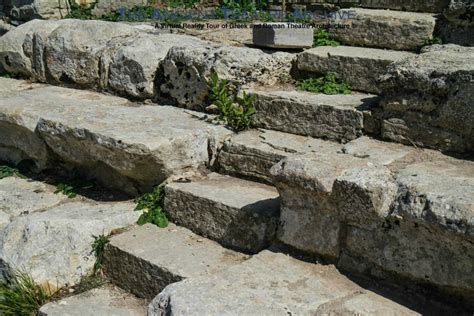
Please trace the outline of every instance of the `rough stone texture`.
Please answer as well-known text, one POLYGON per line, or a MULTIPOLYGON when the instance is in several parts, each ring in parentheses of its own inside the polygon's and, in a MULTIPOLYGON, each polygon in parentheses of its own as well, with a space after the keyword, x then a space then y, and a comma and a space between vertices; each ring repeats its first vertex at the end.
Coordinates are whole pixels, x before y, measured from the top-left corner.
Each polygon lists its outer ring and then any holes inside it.
POLYGON ((341 226, 337 218, 337 211, 331 194, 334 181, 348 169, 364 165, 365 160, 336 152, 331 145, 322 150, 306 155, 297 155, 287 158, 274 166, 271 170, 276 185, 282 200, 280 220, 281 224, 277 237, 281 241, 303 251, 319 254, 332 259, 338 258, 340 250, 340 234, 341 226))
POLYGON ((110 64, 108 70, 108 88, 117 93, 137 98, 143 99, 152 98, 155 94, 155 79, 161 63, 172 46, 181 45, 192 46, 204 43, 196 38, 190 36, 169 34, 154 35, 143 33, 127 39, 120 39, 119 43, 120 47, 115 50, 112 50, 110 64))
MULTIPOLYGON (((206 165, 211 159, 207 149, 213 150, 212 144, 218 145, 231 132, 223 127, 200 119, 202 114, 164 106, 150 106, 134 107, 115 105, 127 101, 121 98, 104 96, 91 92, 55 87, 43 87, 23 91, 9 98, 1 98, 0 103, 0 117, 9 127, 6 131, 6 135, 20 135, 25 140, 8 138, 4 147, 18 151, 23 159, 28 158, 42 163, 36 163, 43 167, 47 161, 44 143, 63 161, 79 168, 89 175, 103 182, 104 185, 135 194, 143 190, 147 190, 174 174, 206 165), (37 147, 27 146, 34 143, 37 147)), ((1 129, 2 135, 6 129, 1 129)), ((5 142, 1 136, 1 143, 5 142)))
POLYGON ((163 63, 165 83, 161 84, 161 92, 169 97, 171 101, 182 107, 197 109, 202 109, 206 107, 206 99, 208 95, 208 81, 213 71, 217 73, 220 79, 228 80, 234 86, 253 84, 271 85, 289 78, 293 54, 278 52, 270 54, 257 49, 239 47, 206 45, 197 47, 174 47, 170 50, 163 63))
POLYGON ((39 316, 77 316, 92 315, 135 316, 141 316, 146 315, 146 305, 144 301, 140 300, 118 288, 107 285, 100 288, 93 289, 84 293, 74 296, 66 298, 56 302, 52 302, 45 305, 39 310, 39 316))
POLYGON ((302 250, 323 255, 338 261, 340 268, 359 273, 367 273, 380 277, 389 277, 432 286, 472 301, 474 291, 473 276, 474 187, 474 164, 469 161, 457 160, 429 150, 420 150, 397 144, 389 144, 368 139, 364 137, 348 144, 338 153, 320 151, 309 155, 293 155, 283 160, 271 169, 282 200, 281 215, 281 226, 278 232, 278 238, 285 243, 302 250))
POLYGON ((45 81, 45 69, 43 52, 45 41, 49 35, 61 23, 57 21, 48 21, 34 20, 21 25, 6 34, 0 38, 0 67, 9 73, 21 75, 30 78, 34 78, 40 81, 45 81))
POLYGON ((365 311, 372 311, 374 315, 380 315, 387 310, 394 315, 406 315, 417 314, 407 308, 385 299, 371 292, 367 292, 337 272, 333 266, 323 266, 318 264, 302 262, 284 254, 265 250, 246 262, 205 278, 190 279, 169 286, 155 298, 149 306, 148 315, 152 316, 169 314, 178 315, 190 314, 195 315, 323 315, 327 312, 332 313, 344 308, 350 311, 354 310, 356 314, 366 314, 365 311), (360 302, 365 302, 364 306, 360 306, 360 302))
POLYGON ((122 288, 140 297, 151 299, 164 289, 169 284, 180 281, 186 278, 194 278, 200 276, 207 276, 235 265, 247 259, 245 255, 223 248, 214 242, 196 235, 187 229, 170 224, 167 228, 161 229, 151 224, 147 224, 112 237, 110 243, 106 248, 104 259, 104 265, 108 277, 116 284, 122 288))
POLYGON ((309 48, 313 46, 314 32, 312 28, 298 28, 298 24, 278 23, 255 23, 252 28, 253 34, 253 44, 260 47, 283 48, 309 48))
POLYGON ((0 180, 0 230, 10 223, 10 221, 16 217, 21 215, 25 215, 43 210, 59 204, 67 198, 64 195, 54 194, 55 189, 54 187, 41 182, 37 182, 15 177, 9 177, 0 180))
POLYGON ((441 13, 447 7, 451 0, 436 0, 432 1, 420 0, 361 0, 359 4, 363 7, 379 9, 387 9, 405 11, 426 12, 441 13))
POLYGON ((199 235, 213 239, 225 246, 238 249, 247 252, 256 253, 267 246, 273 241, 279 216, 279 201, 278 194, 275 188, 266 185, 227 176, 212 173, 202 180, 184 183, 177 182, 168 184, 165 191, 164 211, 173 222, 190 229, 199 235))
POLYGON ((271 183, 270 168, 282 159, 295 154, 317 152, 328 147, 332 147, 336 151, 340 149, 341 145, 317 139, 268 130, 261 130, 257 131, 246 131, 233 136, 224 142, 223 146, 219 153, 218 158, 219 172, 235 175, 240 177, 249 178, 259 181, 271 183))
POLYGON ((16 80, 0 78, 0 107, 6 111, 0 111, 0 159, 16 164, 24 160, 32 160, 38 169, 44 169, 50 164, 51 158, 46 145, 39 135, 36 129, 42 107, 51 107, 59 111, 58 103, 66 108, 73 105, 77 107, 96 104, 109 105, 124 104, 129 101, 125 99, 103 95, 98 93, 47 86, 31 83, 21 80, 16 80), (31 109, 37 109, 32 112, 23 111, 27 107, 31 109))
POLYGON ((93 7, 92 14, 98 17, 112 12, 116 12, 120 9, 130 9, 136 6, 145 6, 149 4, 149 0, 101 0, 93 7))
MULTIPOLYGON (((6 226, 0 234, 0 256, 3 269, 23 269, 29 272, 36 282, 46 285, 47 284, 53 289, 67 285, 76 284, 82 276, 91 272, 95 261, 94 257, 91 253, 91 244, 94 236, 110 234, 113 230, 132 225, 138 218, 141 212, 133 212, 134 204, 130 202, 119 202, 101 203, 90 201, 73 201, 49 209, 42 212, 35 212, 25 216, 16 217, 11 223, 6 226)), ((8 274, 8 270, 1 273, 8 274)))
POLYGON ((378 101, 376 96, 363 94, 335 95, 316 94, 307 92, 293 91, 261 91, 252 90, 248 92, 256 97, 254 104, 257 113, 252 117, 253 126, 307 136, 346 142, 361 136, 364 127, 363 112, 371 109, 378 101))
POLYGON ((340 20, 336 19, 336 23, 347 23, 351 26, 348 28, 334 28, 330 30, 331 36, 337 40, 349 46, 362 46, 400 50, 414 50, 424 43, 425 40, 432 38, 435 28, 436 19, 432 14, 394 11, 352 8, 340 10, 339 15, 342 16, 346 12, 351 12, 353 17, 348 20, 340 20))
POLYGON ((466 0, 464 1, 452 1, 447 9, 443 13, 443 17, 437 20, 436 30, 437 36, 441 38, 444 43, 452 43, 467 46, 474 46, 474 38, 472 35, 474 32, 474 21, 471 19, 474 14, 474 2, 466 0))
POLYGON ((474 48, 469 48, 453 45, 435 45, 428 48, 421 54, 409 59, 395 63, 389 67, 387 74, 383 78, 383 97, 376 115, 382 121, 381 134, 384 138, 399 142, 448 151, 463 152, 472 152, 474 148, 474 112, 472 111, 474 96, 474 48))
MULTIPOLYGON (((16 27, 0 19, 0 36, 2 36, 9 31, 15 28, 16 27)), ((1 12, 0 14, 1 16, 1 12)))
POLYGON ((34 19, 57 19, 64 18, 69 11, 69 1, 63 0, 24 0, 20 1, 16 0, 4 0, 3 5, 5 14, 12 19, 23 21, 28 21, 34 19))
POLYGON ((100 78, 100 58, 105 52, 108 43, 113 40, 119 38, 136 37, 139 31, 128 25, 101 21, 92 21, 68 20, 64 22, 51 33, 45 45, 45 60, 47 68, 48 81, 58 83, 79 85, 87 88, 99 86, 100 78))
POLYGON ((337 77, 349 83, 354 90, 365 91, 371 93, 379 93, 381 90, 378 83, 379 77, 386 73, 388 65, 393 62, 402 60, 415 55, 413 53, 392 51, 358 47, 342 46, 334 47, 324 46, 307 50, 297 56, 296 68, 301 72, 319 75, 323 75, 328 72, 335 73, 337 77))

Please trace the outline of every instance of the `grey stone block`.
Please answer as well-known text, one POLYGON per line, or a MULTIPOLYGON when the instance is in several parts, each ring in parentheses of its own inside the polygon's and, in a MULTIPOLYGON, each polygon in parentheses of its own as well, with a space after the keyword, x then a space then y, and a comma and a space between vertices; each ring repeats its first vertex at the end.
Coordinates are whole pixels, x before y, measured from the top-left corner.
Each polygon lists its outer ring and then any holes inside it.
POLYGON ((259 23, 253 25, 253 44, 260 47, 283 48, 308 48, 313 46, 313 29, 308 27, 304 27, 304 24, 292 23, 259 23))

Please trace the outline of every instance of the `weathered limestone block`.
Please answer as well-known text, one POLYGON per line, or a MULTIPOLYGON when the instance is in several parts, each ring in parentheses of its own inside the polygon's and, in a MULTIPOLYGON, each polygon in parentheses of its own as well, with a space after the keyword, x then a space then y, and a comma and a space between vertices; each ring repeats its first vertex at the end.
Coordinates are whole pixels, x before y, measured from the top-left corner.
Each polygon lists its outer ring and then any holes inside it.
POLYGON ((39 311, 39 316, 89 315, 103 315, 126 316, 142 316, 146 314, 146 305, 144 301, 139 299, 119 288, 109 285, 105 285, 101 287, 93 289, 75 296, 65 298, 59 301, 49 303, 43 306, 39 311))
POLYGON ((318 139, 268 130, 260 130, 258 131, 248 131, 239 133, 231 137, 225 141, 218 155, 218 160, 219 172, 234 175, 241 177, 248 178, 262 182, 272 183, 272 177, 269 171, 273 165, 286 157, 296 154, 317 152, 331 147, 335 152, 341 148, 341 145, 333 142, 328 142, 318 139))
POLYGON ((450 5, 443 12, 443 16, 438 19, 436 27, 438 36, 443 40, 443 43, 452 43, 467 46, 474 46, 474 39, 472 35, 474 32, 474 22, 472 19, 474 12, 474 2, 467 0, 462 1, 451 1, 450 5))
POLYGON ((47 21, 35 20, 21 25, 0 38, 0 69, 3 68, 6 72, 23 76, 41 81, 45 81, 45 69, 43 52, 45 42, 51 32, 59 26, 61 22, 55 21, 47 21))
POLYGON ((107 48, 107 44, 111 41, 118 38, 136 37, 139 31, 128 25, 101 21, 66 20, 56 30, 52 32, 47 41, 45 47, 45 56, 47 71, 49 82, 76 85, 86 88, 99 87, 100 79, 100 60, 107 48))
POLYGON ((297 56, 296 68, 301 72, 318 75, 323 75, 329 72, 334 73, 338 78, 343 80, 350 84, 353 89, 373 93, 380 93, 381 90, 378 81, 380 76, 386 73, 388 65, 396 61, 402 60, 415 55, 412 53, 357 47, 345 46, 332 47, 324 46, 307 50, 297 56))
POLYGON ((281 213, 281 224, 277 236, 282 242, 307 252, 320 254, 336 260, 341 268, 359 273, 368 273, 379 277, 398 278, 416 283, 426 284, 463 298, 472 299, 474 292, 473 272, 474 236, 474 165, 471 161, 458 160, 444 156, 438 152, 427 150, 423 151, 398 144, 387 144, 362 138, 348 144, 338 153, 320 152, 309 155, 293 155, 283 160, 272 168, 275 184, 280 193, 282 202, 281 213))
POLYGON ((351 311, 355 314, 394 315, 410 315, 415 313, 409 309, 386 299, 372 292, 366 291, 339 273, 334 267, 300 261, 282 253, 265 250, 243 263, 205 278, 190 279, 170 285, 151 302, 148 309, 148 315, 153 316, 162 315, 166 313, 177 315, 187 314, 191 311, 197 315, 300 315, 327 315, 342 310, 351 311))
POLYGON ((331 146, 327 150, 307 155, 294 155, 283 160, 271 168, 273 180, 280 194, 282 203, 281 207, 280 226, 277 235, 278 239, 284 243, 301 250, 312 253, 316 253, 332 259, 338 258, 340 249, 340 241, 339 237, 341 226, 338 216, 338 210, 332 195, 334 181, 346 171, 352 167, 364 167, 368 162, 345 154, 335 152, 331 146))
MULTIPOLYGON (((76 90, 51 86, 29 89, 9 97, 0 98, 0 116, 9 124, 11 130, 1 128, 0 133, 24 136, 24 140, 0 137, 0 144, 8 149, 11 148, 41 165, 45 165, 47 151, 44 142, 64 162, 101 181, 104 185, 135 194, 160 183, 171 175, 206 165, 211 159, 208 150, 215 153, 215 148, 232 132, 217 124, 212 124, 201 119, 203 114, 195 113, 172 107, 143 106, 139 107, 123 106, 128 100, 82 90, 76 90), (31 143, 38 147, 27 146, 31 143)), ((16 80, 2 79, 8 82, 16 80)))
POLYGON ((247 255, 224 248, 215 242, 195 234, 185 228, 171 224, 166 228, 162 229, 152 224, 148 224, 132 229, 124 233, 113 236, 105 251, 104 258, 104 265, 108 278, 124 289, 140 297, 151 300, 168 285, 184 279, 210 275, 238 264, 248 259, 247 255))
POLYGON ((360 6, 370 8, 383 9, 387 9, 405 11, 426 12, 441 13, 449 4, 451 0, 436 0, 432 1, 420 0, 360 0, 360 6))
POLYGON ((36 212, 28 215, 15 218, 0 234, 0 259, 3 268, 8 268, 2 272, 8 274, 9 269, 24 269, 29 272, 36 282, 44 285, 48 284, 53 289, 67 285, 76 284, 82 276, 91 272, 95 261, 94 257, 91 253, 92 236, 107 235, 115 229, 126 227, 136 222, 141 212, 133 211, 135 205, 131 202, 124 202, 102 203, 82 201, 66 203, 41 212, 36 212))
POLYGON ((257 83, 267 85, 272 85, 289 77, 293 55, 288 53, 279 52, 270 54, 257 49, 226 46, 217 46, 210 44, 205 46, 195 47, 174 47, 170 50, 163 63, 165 83, 161 84, 161 92, 166 95, 174 102, 180 106, 192 109, 202 109, 206 107, 206 99, 208 95, 208 82, 212 72, 216 72, 220 79, 225 79, 235 86, 257 83))
POLYGON ((0 78, 0 159, 15 164, 19 163, 25 160, 29 160, 33 162, 38 170, 46 169, 52 162, 52 158, 43 139, 42 139, 37 130, 37 125, 41 112, 41 107, 49 107, 58 109, 58 104, 66 108, 73 105, 79 106, 84 105, 98 104, 109 105, 124 104, 128 100, 87 91, 74 90, 31 83, 25 81, 0 78), (28 107, 31 111, 26 110, 28 107))
POLYGON ((14 177, 9 177, 0 180, 0 230, 10 223, 11 220, 20 215, 26 215, 52 207, 64 201, 68 197, 58 194, 54 194, 55 189, 53 186, 40 182, 36 182, 14 177))
POLYGON ((70 8, 69 1, 65 0, 24 0, 20 1, 16 0, 4 0, 3 7, 4 5, 4 11, 7 16, 13 19, 23 21, 28 21, 34 19, 57 19, 64 18, 68 13, 70 8))
POLYGON ((350 27, 346 28, 334 28, 330 29, 331 36, 349 46, 362 46, 400 50, 414 50, 424 43, 425 40, 433 37, 436 20, 432 14, 383 10, 376 10, 355 8, 341 10, 335 23, 348 23, 350 27), (339 16, 343 16, 343 12, 350 12, 351 18, 347 20, 339 20, 339 16))
POLYGON ((415 144, 419 146, 455 152, 472 152, 474 148, 474 112, 472 111, 474 96, 474 48, 470 48, 453 45, 434 45, 424 50, 422 54, 413 57, 393 64, 383 78, 383 97, 380 103, 380 109, 375 112, 377 117, 383 121, 381 132, 382 136, 388 139, 406 144, 415 144))
POLYGON ((378 102, 376 96, 364 94, 334 95, 317 94, 297 91, 266 91, 251 90, 247 92, 255 96, 255 102, 256 114, 252 116, 253 126, 290 133, 345 142, 361 136, 364 126, 364 111, 367 111, 378 102))
POLYGON ((252 28, 253 36, 253 44, 260 47, 283 48, 307 48, 312 47, 314 38, 314 32, 312 28, 298 28, 298 24, 284 23, 255 23, 252 28))
POLYGON ((227 176, 220 175, 212 173, 204 179, 185 183, 178 182, 167 184, 165 192, 164 211, 173 222, 190 229, 198 234, 212 239, 227 247, 236 248, 244 252, 256 253, 266 247, 273 241, 278 221, 279 211, 279 199, 277 190, 270 186, 227 176))
POLYGON ((158 73, 161 63, 164 59, 170 48, 177 45, 191 47, 205 42, 193 37, 184 35, 172 34, 168 34, 154 35, 145 33, 141 33, 136 36, 130 37, 126 39, 118 38, 117 49, 113 49, 113 43, 108 45, 111 51, 110 61, 104 62, 107 56, 101 56, 102 67, 103 69, 101 76, 105 76, 108 81, 108 88, 116 93, 136 98, 143 99, 152 98, 155 94, 155 77, 162 74, 158 73))
MULTIPOLYGON (((473 244, 474 236, 474 165, 470 162, 427 162, 410 165, 398 171, 395 180, 397 191, 385 223, 377 228, 370 228, 359 225, 350 227, 347 232, 346 246, 339 265, 345 269, 353 271, 368 271, 373 274, 378 275, 388 272, 416 282, 434 285, 449 292, 471 300, 474 296, 474 280, 473 276, 474 248, 473 244)), ((356 204, 356 212, 362 209, 356 204)))

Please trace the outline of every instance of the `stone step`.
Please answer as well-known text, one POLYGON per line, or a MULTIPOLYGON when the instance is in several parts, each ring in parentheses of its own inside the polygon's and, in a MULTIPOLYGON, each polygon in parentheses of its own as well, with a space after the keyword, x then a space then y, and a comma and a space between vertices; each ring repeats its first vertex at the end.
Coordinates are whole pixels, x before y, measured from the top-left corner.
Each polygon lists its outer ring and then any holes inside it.
POLYGON ((411 58, 399 61, 391 65, 382 79, 383 95, 379 107, 374 113, 374 118, 380 122, 380 135, 384 138, 392 141, 440 150, 447 152, 466 153, 474 153, 474 113, 473 109, 474 89, 474 48, 454 45, 435 45, 424 49, 422 53, 411 58))
POLYGON ((335 95, 318 94, 300 91, 292 91, 250 90, 246 92, 255 96, 255 103, 256 113, 252 118, 252 123, 254 127, 269 129, 295 134, 344 142, 352 140, 362 135, 364 128, 364 113, 369 115, 371 109, 378 103, 378 98, 374 95, 358 93, 335 95))
POLYGON ((345 145, 339 153, 315 152, 305 155, 293 155, 286 158, 272 168, 273 181, 279 191, 282 200, 281 221, 277 236, 280 241, 300 250, 325 256, 336 262, 342 269, 415 284, 425 285, 472 302, 474 295, 474 282, 471 263, 474 259, 474 163, 469 160, 460 160, 446 156, 437 151, 418 149, 398 144, 391 144, 362 137, 345 145))
POLYGON ((359 8, 351 8, 338 11, 334 23, 345 24, 349 27, 344 28, 340 27, 330 29, 330 33, 333 38, 349 46, 358 46, 413 51, 420 47, 428 39, 433 38, 436 24, 436 19, 433 14, 384 10, 367 9, 359 8))
POLYGON ((104 316, 108 315, 113 316, 144 316, 147 314, 145 301, 137 298, 130 294, 116 287, 110 285, 106 285, 99 288, 93 289, 75 296, 68 297, 55 302, 48 303, 39 309, 39 316, 82 316, 91 315, 104 316))
POLYGON ((218 144, 223 138, 233 133, 222 126, 210 123, 204 118, 210 118, 202 114, 167 106, 131 106, 126 99, 101 95, 93 92, 33 84, 27 82, 0 78, 0 159, 16 163, 26 159, 34 161, 40 170, 56 164, 56 158, 68 166, 72 166, 97 179, 105 185, 133 194, 150 189, 172 175, 177 173, 207 165, 210 160, 208 150, 213 151, 213 144, 218 144))
POLYGON ((224 246, 246 252, 255 253, 266 247, 273 241, 279 217, 279 201, 278 194, 275 188, 267 185, 213 173, 202 179, 190 182, 177 182, 168 184, 165 189, 164 209, 169 218, 175 223, 185 227, 202 236, 215 240, 224 246))
POLYGON ((188 229, 171 224, 166 228, 162 229, 150 224, 147 224, 112 237, 105 251, 104 258, 104 268, 109 279, 118 286, 142 298, 152 299, 168 285, 185 279, 208 275, 225 269, 246 260, 248 256, 224 248, 215 242, 194 234, 188 229))
POLYGON ((239 265, 234 266, 210 276, 191 279, 170 285, 153 300, 148 309, 148 315, 152 316, 168 314, 177 315, 318 315, 348 314, 355 315, 416 315, 417 313, 384 297, 362 288, 341 274, 332 266, 311 263, 297 260, 283 253, 266 250, 239 265))
POLYGON ((58 287, 77 284, 83 276, 92 272, 95 261, 94 257, 91 253, 91 244, 94 240, 93 236, 106 235, 117 229, 122 229, 134 224, 140 216, 140 212, 134 211, 135 205, 132 201, 108 202, 97 202, 81 196, 70 199, 61 193, 55 194, 55 187, 41 182, 14 177, 0 179, 0 263, 2 276, 7 276, 17 269, 23 269, 29 273, 36 282, 54 290, 58 287))
POLYGON ((332 47, 328 46, 323 46, 307 50, 297 56, 296 69, 304 74, 317 75, 323 75, 329 72, 335 73, 337 77, 349 83, 354 90, 362 91, 372 93, 379 93, 381 89, 378 81, 380 76, 386 73, 388 65, 394 62, 402 60, 406 58, 415 56, 414 53, 380 49, 345 46, 332 47))
POLYGON ((381 9, 386 9, 404 11, 425 12, 438 13, 442 13, 445 8, 450 4, 450 0, 435 0, 433 1, 419 0, 360 0, 360 6, 368 8, 381 9))
POLYGON ((286 157, 296 154, 319 152, 336 152, 341 149, 341 145, 337 143, 318 139, 269 130, 250 130, 234 135, 225 141, 218 155, 218 169, 220 173, 228 174, 268 183, 272 183, 272 178, 270 172, 271 167, 276 163, 286 157))

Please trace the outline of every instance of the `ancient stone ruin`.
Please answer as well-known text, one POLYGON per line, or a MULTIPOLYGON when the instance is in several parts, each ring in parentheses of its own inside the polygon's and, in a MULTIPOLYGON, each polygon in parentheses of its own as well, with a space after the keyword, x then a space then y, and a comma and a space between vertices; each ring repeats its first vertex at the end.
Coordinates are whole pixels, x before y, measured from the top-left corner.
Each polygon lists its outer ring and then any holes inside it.
POLYGON ((260 2, 146 1, 18 1, 0 0, 0 315, 410 315, 415 314, 472 315, 474 307, 474 7, 472 1, 301 0, 260 2), (171 20, 162 18, 168 11, 206 14, 206 19, 177 15, 171 20), (245 8, 258 15, 250 18, 235 15, 238 2, 240 15, 245 8), (35 300, 20 290, 26 284, 35 291, 35 300))

